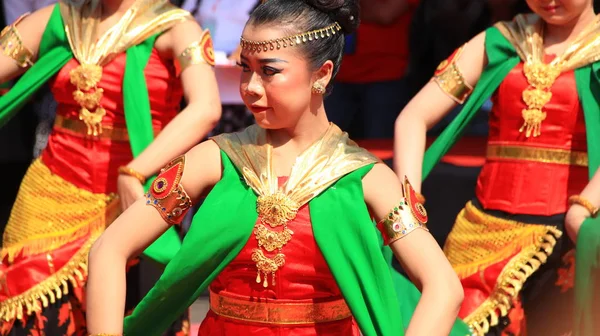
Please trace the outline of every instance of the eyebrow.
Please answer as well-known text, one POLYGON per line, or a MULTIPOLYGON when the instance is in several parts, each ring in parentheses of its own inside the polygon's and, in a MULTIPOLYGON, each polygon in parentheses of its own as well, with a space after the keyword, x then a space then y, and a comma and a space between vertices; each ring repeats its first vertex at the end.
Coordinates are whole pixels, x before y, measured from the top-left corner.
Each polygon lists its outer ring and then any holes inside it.
MULTIPOLYGON (((288 61, 278 58, 262 58, 264 59, 259 59, 259 63, 263 64, 268 63, 289 63, 288 61)), ((241 54, 241 59, 248 61, 248 59, 246 56, 242 55, 241 54)))

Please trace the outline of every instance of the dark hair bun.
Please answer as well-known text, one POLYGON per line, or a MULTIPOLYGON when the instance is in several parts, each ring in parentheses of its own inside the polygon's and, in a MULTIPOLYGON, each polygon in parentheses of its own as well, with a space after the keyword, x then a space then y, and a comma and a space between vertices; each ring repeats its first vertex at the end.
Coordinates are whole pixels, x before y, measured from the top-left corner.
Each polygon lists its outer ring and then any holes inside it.
POLYGON ((354 32, 360 23, 359 16, 359 9, 358 0, 305 0, 306 3, 315 8, 329 15, 332 20, 338 22, 342 28, 342 31, 346 34, 350 34, 354 32))

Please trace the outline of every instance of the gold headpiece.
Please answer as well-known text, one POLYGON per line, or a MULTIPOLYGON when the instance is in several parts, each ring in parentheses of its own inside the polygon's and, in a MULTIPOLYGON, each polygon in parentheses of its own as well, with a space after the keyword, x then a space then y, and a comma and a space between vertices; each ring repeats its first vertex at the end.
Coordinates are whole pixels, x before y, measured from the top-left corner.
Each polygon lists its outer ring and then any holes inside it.
POLYGON ((258 52, 284 48, 298 44, 306 43, 306 42, 325 38, 334 35, 341 30, 341 26, 336 21, 335 23, 327 27, 286 37, 265 41, 253 41, 247 40, 242 37, 240 44, 243 49, 254 52, 258 52))

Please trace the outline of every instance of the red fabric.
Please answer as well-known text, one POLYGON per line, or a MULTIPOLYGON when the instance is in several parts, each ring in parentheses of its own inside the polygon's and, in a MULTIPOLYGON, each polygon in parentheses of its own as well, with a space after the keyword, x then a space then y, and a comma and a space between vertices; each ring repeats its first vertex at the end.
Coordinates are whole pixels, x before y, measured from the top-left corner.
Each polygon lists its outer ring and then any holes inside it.
POLYGON ((410 24, 416 1, 411 1, 412 8, 402 15, 392 25, 381 25, 365 22, 360 24, 355 35, 356 48, 354 53, 345 54, 339 72, 336 77, 336 81, 347 83, 367 83, 401 79, 404 75, 408 64, 409 48, 409 36, 410 24))
MULTIPOLYGON (((492 99, 494 104, 490 117, 490 126, 488 143, 492 145, 511 145, 587 152, 586 135, 583 112, 579 102, 573 70, 560 75, 552 87, 552 99, 544 108, 548 116, 542 123, 540 137, 527 137, 519 131, 523 121, 521 112, 526 106, 522 99, 522 92, 529 86, 523 72, 521 63, 510 72, 498 89, 492 99)), ((588 168, 584 167, 519 160, 506 160, 486 160, 478 180, 476 194, 485 209, 493 209, 513 213, 548 216, 566 212, 567 207, 567 199, 570 195, 579 194, 588 182, 588 168)))
POLYGON ((508 255, 501 261, 488 267, 481 271, 475 273, 468 277, 460 280, 464 290, 464 299, 458 315, 460 319, 464 319, 483 303, 490 295, 494 289, 496 285, 498 277, 506 265, 519 251, 514 251, 514 253, 508 255))
MULTIPOLYGON (((316 300, 341 298, 341 292, 327 264, 318 247, 313 235, 308 204, 299 209, 295 219, 288 223, 288 228, 294 232, 292 238, 282 249, 286 262, 276 273, 276 285, 264 288, 262 283, 256 283, 257 271, 256 265, 251 258, 252 251, 257 248, 257 241, 253 235, 237 257, 226 267, 210 286, 212 291, 221 295, 250 300, 278 300, 278 302, 312 302, 316 300)), ((338 335, 360 335, 357 325, 351 318, 339 321, 312 325, 285 327, 236 321, 219 316, 210 311, 201 325, 198 335, 202 336, 233 335, 289 336, 338 335)), ((265 251, 266 256, 273 254, 265 251)), ((280 183, 286 180, 280 177, 280 183)))
MULTIPOLYGON (((116 192, 116 182, 118 174, 118 167, 133 160, 129 142, 104 139, 94 139, 81 135, 59 130, 55 128, 50 135, 47 146, 41 158, 51 171, 76 186, 95 193, 107 193, 116 192)), ((158 131, 177 115, 182 95, 181 81, 175 76, 175 69, 172 62, 161 59, 154 49, 144 72, 149 93, 153 128, 158 131)), ((122 128, 126 128, 123 106, 122 86, 126 56, 124 52, 103 68, 103 76, 98 86, 105 91, 101 103, 107 114, 103 119, 102 125, 122 128)), ((77 120, 79 115, 79 106, 71 96, 76 87, 70 83, 69 72, 79 65, 74 58, 62 68, 51 83, 51 89, 58 104, 57 113, 67 118, 77 120)))
MULTIPOLYGON (((38 254, 30 256, 17 255, 13 263, 9 264, 7 256, 0 265, 0 274, 3 274, 5 281, 2 292, 0 290, 0 301, 4 301, 10 298, 24 293, 37 284, 45 280, 66 265, 71 259, 90 238, 86 236, 63 246, 51 252, 38 254), (47 254, 51 254, 54 267, 51 271, 47 258, 47 254)), ((79 283, 84 284, 85 279, 79 283)))

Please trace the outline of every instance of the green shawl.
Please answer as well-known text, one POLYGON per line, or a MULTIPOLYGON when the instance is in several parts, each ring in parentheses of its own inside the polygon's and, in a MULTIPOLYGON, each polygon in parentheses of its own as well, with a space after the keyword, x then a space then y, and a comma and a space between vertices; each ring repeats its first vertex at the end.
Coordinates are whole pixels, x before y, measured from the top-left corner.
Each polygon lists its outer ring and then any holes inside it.
MULTIPOLYGON (((491 27, 486 32, 485 48, 489 62, 471 96, 460 113, 448 126, 430 147, 425 154, 423 165, 423 179, 427 176, 439 161, 456 142, 484 103, 496 90, 507 75, 521 61, 513 46, 500 32, 497 28, 491 27)), ((600 218, 590 218, 582 225, 577 242, 576 267, 576 282, 575 291, 576 299, 575 326, 577 326, 576 335, 585 336, 593 336, 593 330, 600 330, 600 321, 594 318, 592 308, 594 304, 593 298, 600 294, 600 289, 594 286, 600 279, 598 272, 600 268, 600 218)), ((576 85, 585 116, 590 180, 600 165, 600 63, 596 62, 575 70, 576 85)))
MULTIPOLYGON (((40 58, 15 84, 6 94, 0 97, 0 126, 2 126, 23 107, 26 102, 73 57, 65 31, 63 20, 60 11, 60 4, 56 4, 43 34, 39 52, 40 58)), ((144 73, 144 69, 150 57, 158 33, 139 44, 126 50, 126 63, 123 84, 123 95, 126 124, 134 157, 140 154, 153 140, 153 134, 148 93, 144 73)), ((181 244, 179 237, 175 230, 171 229, 161 237, 145 251, 145 255, 160 263, 166 264, 178 250, 181 244)), ((151 181, 146 184, 147 189, 151 181)))
MULTIPOLYGON (((315 239, 364 335, 401 335, 409 320, 401 313, 412 313, 419 297, 417 290, 409 281, 390 269, 390 264, 385 260, 379 234, 372 222, 364 201, 362 178, 373 168, 371 163, 346 175, 309 202, 311 218, 315 239), (396 293, 395 287, 407 293, 396 293)), ((196 216, 179 252, 167 266, 160 280, 125 321, 124 335, 160 335, 178 315, 190 306, 224 268, 235 258, 250 238, 258 216, 256 209, 257 194, 244 182, 242 175, 232 163, 226 153, 222 151, 223 176, 206 198, 196 216)), ((468 335, 468 329, 462 324, 457 324, 454 335, 468 335)))

